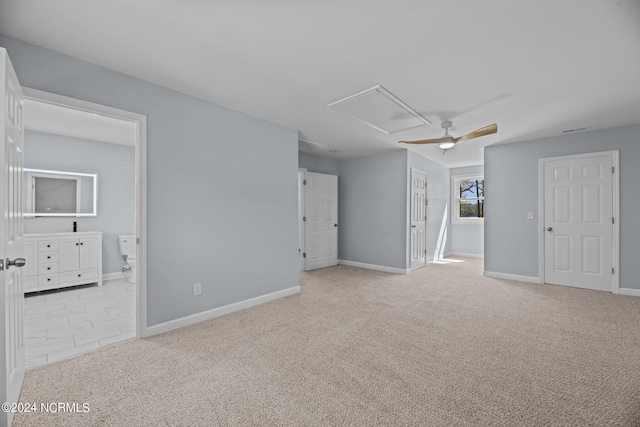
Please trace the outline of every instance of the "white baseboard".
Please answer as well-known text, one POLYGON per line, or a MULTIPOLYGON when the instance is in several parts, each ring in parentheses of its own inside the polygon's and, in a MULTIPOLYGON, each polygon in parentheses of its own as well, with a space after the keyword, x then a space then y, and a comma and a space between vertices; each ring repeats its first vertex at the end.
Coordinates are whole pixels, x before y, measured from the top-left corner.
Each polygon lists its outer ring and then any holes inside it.
POLYGON ((542 283, 539 277, 515 275, 511 274, 501 273, 496 272, 484 271, 483 275, 487 277, 517 281, 533 283, 537 283, 538 284, 542 283))
POLYGON ((404 269, 385 266, 364 263, 352 261, 344 260, 338 260, 338 263, 344 265, 362 268, 375 270, 384 272, 397 274, 406 275, 410 273, 410 269, 404 269))
POLYGON ((281 298, 301 292, 300 285, 289 288, 271 293, 246 300, 187 316, 148 327, 144 333, 145 337, 156 335, 218 317, 281 298))
POLYGON ((451 256, 455 256, 473 258, 484 258, 484 255, 482 254, 465 253, 461 252, 449 252, 444 255, 445 258, 451 256))
POLYGON ((112 273, 106 273, 102 275, 102 279, 103 281, 121 279, 125 278, 125 277, 122 272, 114 272, 112 273))
POLYGON ((640 290, 636 289, 628 288, 619 288, 618 290, 618 294, 632 296, 640 297, 640 290))

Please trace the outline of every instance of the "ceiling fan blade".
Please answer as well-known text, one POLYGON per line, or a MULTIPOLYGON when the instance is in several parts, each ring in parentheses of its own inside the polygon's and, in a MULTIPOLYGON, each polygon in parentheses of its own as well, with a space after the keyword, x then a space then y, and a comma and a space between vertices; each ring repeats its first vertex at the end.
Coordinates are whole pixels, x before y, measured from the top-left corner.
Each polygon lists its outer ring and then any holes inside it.
POLYGON ((491 134, 497 133, 497 124, 492 124, 471 132, 463 136, 456 138, 456 143, 483 136, 491 134))
POLYGON ((450 140, 450 138, 439 138, 435 139, 418 140, 414 141, 399 141, 399 143, 412 144, 432 144, 444 142, 450 140))

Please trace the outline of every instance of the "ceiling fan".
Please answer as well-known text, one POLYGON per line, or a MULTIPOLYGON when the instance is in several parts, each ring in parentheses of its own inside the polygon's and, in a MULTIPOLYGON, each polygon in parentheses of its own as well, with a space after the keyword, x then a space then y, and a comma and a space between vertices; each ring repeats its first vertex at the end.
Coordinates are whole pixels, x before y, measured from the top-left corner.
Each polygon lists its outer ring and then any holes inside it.
POLYGON ((441 127, 445 130, 445 134, 441 138, 411 141, 399 141, 399 143, 412 144, 439 144, 439 148, 443 149, 443 154, 449 149, 453 148, 457 143, 471 139, 495 133, 497 132, 497 124, 492 124, 473 131, 460 137, 454 138, 448 132, 452 125, 451 121, 447 120, 442 122, 441 127))

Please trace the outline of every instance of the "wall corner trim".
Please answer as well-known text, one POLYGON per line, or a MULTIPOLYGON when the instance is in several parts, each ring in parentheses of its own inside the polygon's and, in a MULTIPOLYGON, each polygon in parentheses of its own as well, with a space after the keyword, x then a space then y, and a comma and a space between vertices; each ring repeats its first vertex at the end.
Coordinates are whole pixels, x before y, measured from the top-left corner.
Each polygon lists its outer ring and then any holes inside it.
POLYGON ((482 276, 488 277, 516 281, 532 283, 541 284, 543 283, 539 277, 518 275, 496 272, 484 271, 482 276))
POLYGON ((640 289, 626 288, 619 288, 617 293, 623 295, 640 297, 640 289))
POLYGON ((301 286, 295 286, 289 288, 252 298, 209 310, 151 326, 146 328, 143 336, 147 337, 171 331, 180 328, 191 325, 222 316, 281 298, 301 292, 301 286))
POLYGON ((338 264, 349 266, 362 268, 380 271, 390 273, 396 274, 407 275, 411 273, 410 269, 404 269, 385 266, 364 263, 352 261, 344 260, 338 260, 338 264))

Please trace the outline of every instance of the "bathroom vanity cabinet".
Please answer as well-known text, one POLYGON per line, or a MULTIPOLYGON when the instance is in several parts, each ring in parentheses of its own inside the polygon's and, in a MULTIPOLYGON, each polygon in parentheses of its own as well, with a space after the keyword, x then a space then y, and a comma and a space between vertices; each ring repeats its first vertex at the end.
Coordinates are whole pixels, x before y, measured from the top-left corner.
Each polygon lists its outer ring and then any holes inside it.
POLYGON ((24 234, 24 251, 26 262, 23 272, 23 286, 26 293, 93 283, 102 284, 102 232, 80 232, 74 233, 24 234))

